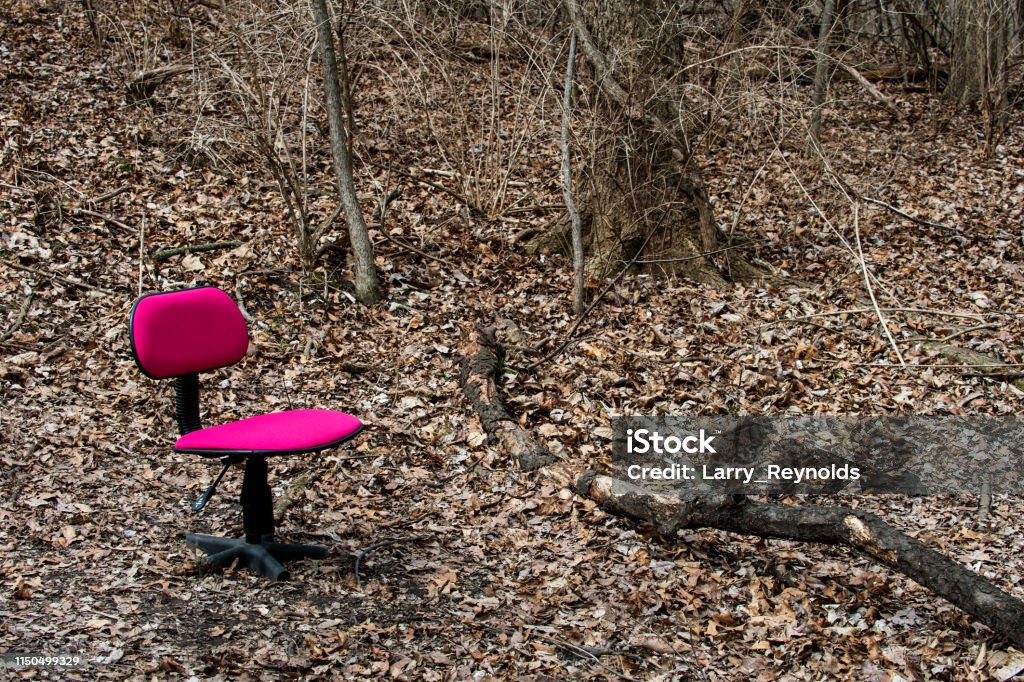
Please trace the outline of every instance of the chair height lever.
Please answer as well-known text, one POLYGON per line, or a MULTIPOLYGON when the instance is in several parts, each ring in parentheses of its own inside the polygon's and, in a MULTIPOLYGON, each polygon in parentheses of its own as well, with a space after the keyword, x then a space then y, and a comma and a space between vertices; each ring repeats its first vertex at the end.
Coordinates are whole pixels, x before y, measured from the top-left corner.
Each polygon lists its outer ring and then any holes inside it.
POLYGON ((226 459, 220 471, 212 483, 197 501, 191 504, 191 509, 195 512, 199 512, 204 508, 213 495, 217 486, 231 465, 238 462, 233 459, 226 459))

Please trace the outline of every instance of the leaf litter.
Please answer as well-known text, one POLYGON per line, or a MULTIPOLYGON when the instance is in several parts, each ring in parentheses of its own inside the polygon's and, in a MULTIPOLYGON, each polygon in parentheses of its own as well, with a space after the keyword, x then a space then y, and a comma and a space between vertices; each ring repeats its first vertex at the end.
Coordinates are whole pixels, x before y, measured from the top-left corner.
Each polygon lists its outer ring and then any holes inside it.
MULTIPOLYGON (((882 130, 856 105, 845 111, 841 131, 858 144, 836 144, 833 162, 861 190, 931 221, 956 224, 963 235, 923 229, 877 206, 862 208, 860 228, 872 271, 884 283, 889 325, 909 367, 898 366, 866 298, 858 268, 822 221, 824 215, 853 235, 848 208, 838 191, 819 190, 815 208, 796 190, 790 168, 829 184, 788 149, 788 165, 775 159, 749 198, 743 196, 770 149, 726 143, 705 152, 706 181, 722 221, 742 206, 741 228, 769 240, 756 254, 812 288, 700 287, 681 280, 627 275, 556 360, 527 373, 528 347, 569 330, 570 263, 559 255, 529 256, 507 243, 510 234, 548 218, 528 213, 465 220, 452 196, 412 185, 389 211, 387 229, 431 249, 444 263, 381 241, 377 261, 390 285, 388 302, 368 308, 351 303, 343 260, 306 272, 297 261, 279 197, 257 172, 222 173, 169 152, 146 108, 128 107, 103 60, 90 57, 81 11, 46 2, 29 13, 6 1, 2 6, 11 74, 0 97, 4 144, 0 294, 4 330, 0 435, 0 644, 6 651, 83 654, 89 669, 60 672, 65 679, 171 678, 212 679, 380 678, 407 679, 1007 679, 1021 670, 1020 655, 913 583, 844 550, 697 530, 665 546, 540 477, 520 474, 491 446, 460 394, 455 353, 469 324, 501 321, 508 354, 502 387, 517 418, 577 472, 608 463, 611 417, 622 414, 767 413, 1017 414, 1022 393, 1006 379, 979 376, 936 355, 920 339, 948 338, 1012 364, 1021 363, 1020 225, 1024 200, 1019 143, 985 159, 969 118, 935 133, 940 113, 919 93, 899 93, 919 116, 882 130), (238 367, 204 375, 204 405, 211 423, 275 409, 326 407, 353 412, 369 426, 356 443, 333 453, 275 460, 270 474, 279 498, 301 476, 309 479, 278 529, 282 538, 330 545, 328 560, 298 564, 291 582, 274 585, 240 570, 208 571, 182 541, 186 531, 237 535, 239 476, 228 477, 203 515, 187 509, 215 472, 198 458, 174 454, 171 386, 141 378, 129 355, 126 319, 140 281, 139 229, 145 219, 144 250, 235 238, 244 245, 222 253, 192 254, 140 267, 143 290, 213 283, 241 296, 252 319, 250 352, 238 367), (99 209, 133 231, 87 213, 93 197, 128 186, 99 209), (419 541, 383 546, 363 558, 357 589, 354 560, 366 546, 412 535, 419 541)), ((843 502, 867 509, 1023 597, 1020 495, 995 495, 987 522, 978 527, 976 495, 932 498, 858 497, 843 502)), ((547 146, 517 171, 522 204, 558 204, 554 126, 547 146)), ((431 148, 382 139, 369 139, 406 167, 444 167, 431 148)), ((369 187, 376 171, 362 166, 357 182, 369 187)))

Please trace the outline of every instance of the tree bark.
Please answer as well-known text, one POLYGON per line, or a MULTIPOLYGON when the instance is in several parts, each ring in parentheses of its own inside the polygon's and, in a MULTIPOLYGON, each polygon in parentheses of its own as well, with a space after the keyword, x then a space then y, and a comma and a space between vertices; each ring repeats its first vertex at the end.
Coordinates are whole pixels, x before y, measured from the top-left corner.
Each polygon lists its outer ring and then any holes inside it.
POLYGON ((709 252, 720 250, 721 237, 694 158, 693 138, 700 136, 703 117, 686 105, 685 90, 680 88, 679 67, 686 62, 680 29, 685 21, 685 9, 670 0, 614 0, 562 0, 601 96, 594 98, 595 144, 582 176, 587 184, 577 192, 584 225, 588 225, 585 241, 589 255, 588 269, 599 277, 616 270, 639 254, 634 264, 643 270, 658 273, 679 273, 701 282, 719 285, 730 279, 771 279, 769 272, 751 265, 731 250, 713 259, 709 252))
POLYGON ((365 303, 371 303, 381 298, 372 245, 368 233, 368 229, 359 204, 354 182, 348 136, 342 117, 343 108, 338 67, 326 0, 310 0, 315 22, 323 67, 324 88, 332 151, 339 194, 349 231, 350 241, 355 262, 355 294, 357 299, 365 303))
POLYGON ((909 577, 965 611, 1018 646, 1024 646, 1024 604, 965 567, 891 527, 872 513, 841 507, 803 507, 751 502, 745 496, 722 494, 685 497, 652 493, 627 482, 588 472, 578 480, 577 488, 580 493, 593 499, 608 513, 651 524, 665 538, 674 538, 680 530, 708 527, 746 535, 847 546, 909 577))

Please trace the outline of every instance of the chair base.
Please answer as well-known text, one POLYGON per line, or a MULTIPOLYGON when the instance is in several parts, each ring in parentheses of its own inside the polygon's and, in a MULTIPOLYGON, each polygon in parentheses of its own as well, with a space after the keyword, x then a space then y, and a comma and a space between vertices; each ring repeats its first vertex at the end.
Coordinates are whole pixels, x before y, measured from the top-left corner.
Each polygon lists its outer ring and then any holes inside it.
POLYGON ((226 566, 237 560, 240 567, 248 568, 272 580, 288 580, 289 574, 281 562, 304 558, 321 559, 327 556, 328 549, 324 546, 300 544, 286 544, 270 542, 262 543, 250 543, 244 539, 195 534, 186 534, 186 541, 191 545, 203 551, 207 556, 207 562, 211 565, 221 567, 226 566))

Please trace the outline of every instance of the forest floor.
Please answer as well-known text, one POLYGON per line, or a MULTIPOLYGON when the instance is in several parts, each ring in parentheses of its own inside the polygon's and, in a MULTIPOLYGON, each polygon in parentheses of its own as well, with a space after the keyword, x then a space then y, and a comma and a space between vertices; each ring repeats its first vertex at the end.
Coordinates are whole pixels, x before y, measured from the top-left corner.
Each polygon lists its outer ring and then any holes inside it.
MULTIPOLYGON (((157 92, 162 109, 125 103, 122 86, 90 39, 77 3, 0 4, 0 224, 0 464, 0 651, 82 655, 84 669, 21 671, 37 678, 307 679, 320 677, 420 679, 981 680, 1004 675, 1021 653, 918 585, 847 550, 696 530, 668 547, 545 478, 523 473, 490 443, 460 391, 457 352, 478 324, 497 325, 509 349, 503 391, 520 421, 575 473, 608 465, 611 417, 626 414, 1019 414, 1024 394, 1003 378, 988 378, 936 355, 920 339, 943 339, 1018 364, 1022 360, 1024 139, 1018 125, 989 156, 976 115, 956 114, 927 94, 884 85, 907 116, 893 121, 851 84, 841 84, 822 139, 834 170, 858 191, 956 231, 913 223, 880 206, 860 202, 857 225, 868 262, 885 288, 877 292, 907 366, 899 365, 870 308, 859 264, 836 237, 853 238, 853 211, 822 166, 791 140, 773 142, 726 129, 701 155, 718 221, 764 241, 756 255, 812 287, 711 289, 679 280, 627 274, 589 315, 564 354, 527 372, 531 344, 563 337, 570 325, 571 264, 562 255, 530 256, 509 241, 514 233, 557 217, 557 112, 545 124, 546 143, 512 171, 505 207, 541 207, 481 217, 431 186, 410 182, 373 234, 388 298, 372 307, 350 302, 345 261, 301 268, 278 193, 259 167, 212 168, 167 143, 163 121, 175 108, 176 83, 157 92), (250 352, 240 365, 205 376, 204 402, 210 422, 296 406, 351 411, 367 424, 363 436, 335 452, 274 461, 275 493, 294 492, 279 535, 332 547, 327 560, 294 564, 290 582, 273 583, 236 569, 210 572, 183 542, 184 532, 238 534, 238 476, 229 476, 201 515, 188 510, 215 472, 209 463, 173 452, 172 386, 141 377, 126 339, 128 312, 137 293, 207 282, 237 292, 252 316, 250 352), (225 240, 243 242, 233 250, 151 261, 158 248, 225 240), (364 547, 400 537, 365 558, 357 585, 353 558, 364 547)), ((978 524, 978 497, 859 496, 847 498, 1024 599, 1024 515, 1020 497, 999 494, 985 524, 978 524)), ((403 168, 445 168, 413 120, 391 139, 357 147, 357 159, 375 156, 403 168)), ((385 172, 357 160, 359 188, 374 192, 385 172)), ((370 96, 360 109, 367 120, 387 115, 370 96)))

